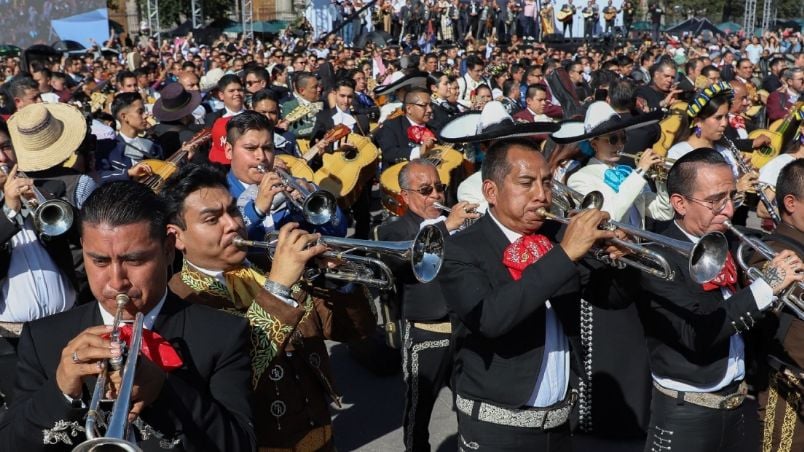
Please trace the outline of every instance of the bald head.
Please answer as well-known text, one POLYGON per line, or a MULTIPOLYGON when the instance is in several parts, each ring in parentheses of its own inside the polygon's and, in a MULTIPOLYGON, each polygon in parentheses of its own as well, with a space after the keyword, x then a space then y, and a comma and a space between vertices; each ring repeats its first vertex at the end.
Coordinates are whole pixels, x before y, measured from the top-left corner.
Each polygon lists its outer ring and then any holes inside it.
POLYGON ((178 81, 183 87, 186 91, 194 91, 196 92, 200 91, 199 80, 198 76, 194 73, 190 71, 181 72, 178 78, 178 81))
POLYGON ((735 114, 740 114, 744 112, 748 106, 750 102, 749 102, 747 89, 745 84, 735 79, 729 83, 733 87, 734 96, 731 104, 730 113, 735 114))

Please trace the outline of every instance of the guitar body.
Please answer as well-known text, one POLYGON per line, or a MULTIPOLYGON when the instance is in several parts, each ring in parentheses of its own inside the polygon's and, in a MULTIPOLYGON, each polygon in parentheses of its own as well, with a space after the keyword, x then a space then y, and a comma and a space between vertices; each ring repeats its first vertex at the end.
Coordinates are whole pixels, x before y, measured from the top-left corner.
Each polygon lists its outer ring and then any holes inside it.
POLYGON ((673 144, 675 137, 681 126, 681 120, 682 116, 687 114, 686 112, 688 104, 684 102, 675 102, 670 108, 669 112, 659 123, 661 134, 660 139, 651 147, 656 154, 663 157, 666 156, 669 149, 673 144))
POLYGON ((761 135, 768 136, 771 140, 770 144, 754 150, 751 154, 751 164, 756 168, 761 168, 772 159, 780 154, 783 144, 783 138, 782 134, 763 129, 758 129, 748 133, 748 138, 752 140, 761 135))
POLYGON ((383 171, 380 176, 380 183, 382 195, 381 202, 384 208, 391 214, 397 216, 403 216, 408 209, 401 195, 401 188, 398 181, 398 177, 401 170, 408 162, 401 162, 391 166, 383 171))
POLYGON ((322 156, 323 166, 314 174, 314 182, 323 189, 328 191, 341 199, 341 205, 346 208, 355 202, 366 182, 375 174, 379 158, 379 151, 369 138, 356 134, 350 133, 346 139, 347 146, 354 149, 338 149, 331 153, 326 153, 322 156))
POLYGON ((284 162, 287 166, 291 175, 294 177, 303 179, 309 181, 314 181, 314 173, 305 160, 300 158, 285 154, 280 154, 275 157, 284 162))
POLYGON ((617 11, 615 9, 614 11, 610 11, 604 12, 604 18, 606 21, 610 21, 615 19, 617 15, 617 11))
POLYGON ((141 182, 146 183, 154 192, 158 193, 165 183, 167 179, 173 175, 178 170, 178 166, 174 162, 155 159, 148 159, 140 162, 146 164, 152 169, 152 174, 142 179, 141 182))
POLYGON ((571 10, 561 10, 557 12, 556 16, 559 22, 565 23, 566 22, 572 21, 572 18, 573 14, 571 10))
POLYGON ((450 185, 451 175, 453 171, 462 165, 464 159, 462 153, 451 147, 441 146, 437 146, 428 152, 425 158, 434 161, 436 164, 438 173, 442 183, 450 185))
POLYGON ((307 153, 310 149, 311 145, 310 146, 310 141, 309 139, 297 138, 296 142, 298 146, 300 154, 303 155, 307 153))

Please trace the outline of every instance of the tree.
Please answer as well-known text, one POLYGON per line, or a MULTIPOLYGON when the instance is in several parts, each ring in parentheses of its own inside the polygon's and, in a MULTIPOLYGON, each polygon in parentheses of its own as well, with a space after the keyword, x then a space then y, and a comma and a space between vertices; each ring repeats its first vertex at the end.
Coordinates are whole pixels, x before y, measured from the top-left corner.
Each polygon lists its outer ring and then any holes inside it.
MULTIPOLYGON (((159 19, 162 29, 169 29, 179 25, 185 20, 191 17, 191 0, 159 0, 158 4, 159 8, 159 19)), ((209 21, 217 19, 226 18, 233 6, 232 0, 196 0, 202 3, 202 9, 205 21, 209 21)), ((147 6, 148 0, 139 0, 140 9, 142 17, 147 19, 147 6)))

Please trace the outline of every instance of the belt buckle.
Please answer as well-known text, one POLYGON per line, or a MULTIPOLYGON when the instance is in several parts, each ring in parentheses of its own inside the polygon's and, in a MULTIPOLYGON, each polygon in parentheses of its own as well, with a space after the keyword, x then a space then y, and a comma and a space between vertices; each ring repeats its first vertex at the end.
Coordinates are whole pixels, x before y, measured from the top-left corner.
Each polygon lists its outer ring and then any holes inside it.
POLYGON ((719 405, 719 409, 731 410, 736 408, 740 406, 744 399, 745 395, 741 393, 737 393, 729 396, 722 400, 719 405))

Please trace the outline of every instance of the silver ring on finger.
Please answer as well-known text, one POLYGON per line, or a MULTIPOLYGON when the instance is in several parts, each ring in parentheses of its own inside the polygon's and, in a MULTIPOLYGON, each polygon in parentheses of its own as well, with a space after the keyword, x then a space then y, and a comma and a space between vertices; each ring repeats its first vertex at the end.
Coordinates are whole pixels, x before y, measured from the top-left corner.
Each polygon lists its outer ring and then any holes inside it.
POLYGON ((76 350, 72 354, 72 359, 73 363, 78 364, 81 362, 81 361, 76 350))

